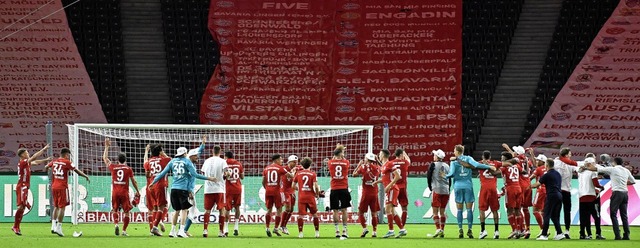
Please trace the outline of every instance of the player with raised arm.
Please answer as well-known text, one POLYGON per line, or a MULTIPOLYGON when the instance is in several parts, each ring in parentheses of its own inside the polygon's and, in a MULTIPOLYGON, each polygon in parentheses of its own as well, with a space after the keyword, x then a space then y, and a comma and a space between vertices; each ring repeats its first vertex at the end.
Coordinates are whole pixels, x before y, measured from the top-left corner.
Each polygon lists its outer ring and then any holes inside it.
POLYGON ((52 222, 51 233, 63 237, 62 224, 66 207, 71 204, 70 203, 68 188, 68 175, 70 171, 72 171, 85 178, 89 184, 90 180, 88 176, 73 165, 70 160, 71 152, 68 148, 62 148, 60 152, 60 157, 55 159, 45 166, 45 170, 51 169, 53 178, 51 187, 53 199, 53 204, 54 208, 52 216, 52 222))
MULTIPOLYGON (((540 184, 540 185, 536 190, 535 196, 533 200, 533 214, 541 230, 543 229, 543 222, 544 206, 546 199, 546 188, 544 184, 540 184)), ((536 182, 540 183, 540 179, 546 172, 546 168, 545 163, 547 158, 544 154, 540 154, 536 157, 533 152, 533 150, 530 150, 530 155, 531 159, 536 166, 536 167, 530 177, 531 181, 535 178, 536 182)), ((535 237, 538 238, 545 234, 541 233, 535 237)))
MULTIPOLYGON (((479 196, 479 214, 481 225, 481 232, 478 239, 483 239, 489 235, 485 229, 486 211, 490 209, 493 217, 495 229, 493 239, 499 239, 499 217, 498 213, 499 209, 499 197, 497 191, 497 176, 501 174, 499 170, 494 171, 486 170, 480 170, 479 173, 480 182, 481 186, 479 196)), ((491 165, 497 168, 502 166, 501 161, 491 160, 491 152, 485 149, 482 156, 483 160, 481 162, 486 165, 491 165)))
POLYGON ((377 161, 375 154, 371 153, 367 153, 365 156, 365 160, 361 160, 351 176, 355 176, 362 175, 362 192, 360 201, 358 205, 358 218, 363 229, 361 237, 365 237, 369 233, 366 222, 365 215, 366 211, 370 211, 372 225, 373 229, 372 237, 377 237, 378 212, 380 209, 380 205, 378 199, 378 188, 376 184, 373 184, 377 181, 380 174, 380 167, 377 161))
POLYGON ((451 179, 445 178, 449 171, 449 165, 443 161, 445 154, 441 149, 432 150, 434 162, 430 164, 430 166, 427 175, 428 186, 432 194, 432 201, 431 205, 433 209, 433 215, 434 223, 436 227, 436 231, 433 237, 437 237, 444 238, 444 230, 446 222, 446 206, 449 200, 451 179))
POLYGON ((192 177, 203 180, 207 180, 216 182, 218 179, 201 175, 196 172, 193 162, 197 162, 198 158, 198 149, 194 149, 187 151, 186 147, 179 147, 175 156, 169 163, 154 179, 150 186, 152 188, 164 177, 165 177, 171 169, 174 180, 171 186, 171 202, 172 208, 176 211, 172 218, 172 227, 169 236, 186 238, 188 237, 185 232, 185 227, 188 210, 192 205, 189 201, 189 198, 193 196, 190 190, 189 182, 192 177), (179 217, 181 217, 181 226, 180 230, 176 232, 176 225, 179 217))
MULTIPOLYGON (((383 183, 385 195, 385 212, 387 216, 389 231, 382 238, 387 238, 395 236, 394 225, 393 227, 394 221, 400 230, 398 236, 395 238, 399 238, 403 236, 406 236, 407 232, 401 220, 399 215, 396 213, 395 208, 398 204, 398 200, 399 188, 396 183, 400 180, 400 165, 396 165, 391 161, 387 161, 383 166, 382 171, 382 175, 380 181, 383 183)), ((385 149, 381 153, 387 154, 391 153, 385 149)))
POLYGON ((146 184, 145 191, 145 204, 148 210, 147 215, 147 219, 149 227, 150 236, 154 236, 153 231, 152 233, 153 228, 154 216, 154 208, 155 202, 151 193, 151 189, 147 186, 152 182, 153 178, 150 174, 151 174, 149 162, 149 153, 151 148, 151 144, 147 144, 145 148, 144 159, 143 157, 144 164, 143 162, 143 167, 145 171, 146 184))
POLYGON ((521 216, 522 196, 522 191, 520 185, 520 170, 522 170, 517 160, 513 158, 513 154, 509 152, 502 152, 502 167, 500 168, 504 180, 506 195, 505 203, 507 208, 508 220, 512 228, 512 231, 508 237, 508 239, 517 238, 524 236, 522 232, 523 228, 520 221, 521 216))
POLYGON ((296 201, 295 193, 295 189, 291 186, 296 172, 303 168, 298 164, 298 157, 295 155, 290 155, 288 158, 287 163, 284 167, 287 172, 282 178, 282 183, 281 192, 283 195, 283 202, 284 210, 281 217, 281 229, 284 234, 289 235, 289 232, 286 226, 292 214, 294 205, 296 201))
POLYGON ((145 172, 147 179, 147 189, 151 196, 146 198, 149 199, 153 202, 153 209, 149 211, 153 211, 153 222, 151 230, 151 233, 157 236, 163 236, 160 231, 164 232, 165 230, 162 221, 168 212, 167 200, 166 193, 168 185, 168 181, 166 176, 161 178, 153 188, 150 186, 156 176, 165 169, 171 160, 171 158, 166 155, 161 144, 157 144, 148 146, 151 153, 151 157, 144 164, 145 172), (161 230, 158 230, 159 225, 161 230))
POLYGON ((282 158, 280 154, 276 154, 271 157, 272 163, 263 169, 263 176, 262 185, 265 189, 265 204, 266 210, 265 219, 266 233, 268 237, 272 237, 272 233, 270 229, 270 225, 272 216, 272 210, 275 205, 276 213, 275 222, 273 232, 276 236, 281 236, 278 229, 280 222, 282 207, 282 196, 280 191, 281 183, 281 178, 287 173, 282 164, 282 158))
MULTIPOLYGON (((225 218, 227 222, 224 228, 228 229, 230 217, 230 212, 233 208, 235 215, 235 222, 233 235, 238 237, 239 233, 239 228, 240 210, 242 191, 242 180, 244 180, 244 169, 241 163, 234 158, 234 153, 231 151, 227 151, 224 153, 224 157, 227 163, 229 170, 230 174, 226 181, 226 214, 225 218)), ((229 232, 225 229, 225 234, 229 232)))
POLYGON ((475 201, 475 196, 473 186, 471 179, 472 175, 472 168, 481 169, 489 169, 494 172, 496 168, 492 166, 488 166, 477 162, 472 158, 470 156, 464 155, 464 146, 460 145, 456 145, 454 149, 454 157, 450 157, 451 164, 449 172, 446 177, 449 178, 453 178, 454 182, 454 191, 457 210, 457 221, 459 229, 459 238, 464 238, 464 233, 462 227, 463 216, 462 212, 463 208, 463 204, 466 205, 468 228, 467 235, 469 238, 473 238, 473 233, 472 229, 473 221, 473 205, 475 201))
POLYGON ((518 165, 521 168, 520 173, 519 182, 522 193, 520 212, 519 214, 520 218, 517 219, 519 225, 522 229, 519 234, 520 237, 524 237, 527 240, 530 236, 530 214, 529 207, 533 206, 532 201, 532 192, 530 176, 530 169, 532 166, 531 161, 527 158, 526 153, 529 148, 525 149, 524 147, 520 146, 513 146, 511 149, 507 144, 503 143, 501 147, 505 148, 508 152, 512 153, 513 157, 517 159, 518 165))
POLYGON ((30 187, 31 167, 33 165, 37 165, 51 160, 52 158, 37 160, 35 159, 39 157, 50 147, 47 145, 31 156, 26 149, 18 149, 17 154, 20 159, 18 165, 18 181, 16 185, 16 194, 17 206, 18 208, 15 214, 14 224, 12 230, 16 235, 20 236, 22 235, 20 225, 24 214, 25 208, 31 209, 31 205, 28 201, 28 196, 30 187))
POLYGON ((301 162, 302 169, 297 172, 292 185, 294 189, 298 191, 299 196, 298 207, 299 212, 298 221, 299 238, 303 238, 304 217, 308 214, 312 215, 315 232, 315 238, 320 238, 319 229, 319 221, 317 213, 317 206, 316 199, 320 193, 320 188, 317 182, 316 173, 317 172, 310 170, 312 162, 311 158, 305 156, 301 162))
MULTIPOLYGON (((192 206, 188 210, 188 215, 185 226, 185 233, 189 238, 193 236, 188 232, 192 224, 197 221, 199 211, 196 206, 197 205, 195 197, 196 192, 195 189, 195 178, 191 177, 188 184, 189 192, 190 192, 189 196, 189 200, 192 206)), ((197 162, 199 161, 200 155, 204 153, 207 137, 206 135, 203 135, 201 145, 197 149, 197 160, 193 160, 194 166, 197 172, 198 170, 198 166, 197 162)))
POLYGON ((410 166, 410 159, 404 149, 398 147, 394 154, 396 158, 392 161, 400 170, 400 178, 398 182, 399 191, 398 198, 398 203, 400 204, 402 211, 401 219, 403 226, 406 224, 408 203, 407 186, 408 170, 410 166))
POLYGON ((226 237, 224 230, 226 211, 226 198, 225 194, 226 190, 226 179, 229 175, 228 166, 225 160, 221 156, 221 147, 217 145, 213 147, 213 156, 207 159, 204 163, 201 169, 205 176, 209 177, 216 178, 217 182, 206 182, 205 185, 204 206, 205 210, 204 217, 204 224, 203 237, 208 237, 208 227, 210 219, 211 210, 215 205, 219 213, 219 232, 218 237, 226 237))
POLYGON ((140 197, 139 189, 131 168, 126 163, 127 158, 125 153, 118 153, 118 163, 113 163, 108 157, 109 148, 111 144, 110 138, 105 138, 103 160, 111 173, 112 181, 112 216, 115 226, 115 234, 116 236, 120 235, 119 224, 118 226, 120 213, 119 210, 122 209, 123 213, 123 223, 122 236, 128 236, 126 231, 130 221, 130 211, 133 207, 130 200, 129 193, 129 182, 130 180, 136 192, 136 197, 140 197))
POLYGON ((348 190, 348 175, 350 166, 350 162, 344 157, 345 147, 339 144, 338 144, 333 153, 334 157, 328 161, 328 166, 331 178, 330 185, 331 189, 330 198, 330 207, 333 212, 333 220, 336 234, 336 238, 347 239, 348 237, 347 225, 348 217, 347 209, 351 206, 351 196, 348 190), (340 235, 338 223, 341 214, 343 227, 342 235, 340 235))

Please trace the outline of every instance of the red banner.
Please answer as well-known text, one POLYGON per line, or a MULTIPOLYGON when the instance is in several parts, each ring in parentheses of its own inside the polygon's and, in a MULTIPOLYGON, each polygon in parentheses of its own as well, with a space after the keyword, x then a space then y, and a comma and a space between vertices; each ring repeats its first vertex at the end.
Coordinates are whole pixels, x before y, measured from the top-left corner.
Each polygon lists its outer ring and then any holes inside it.
POLYGON ((79 122, 107 123, 101 107, 67 24, 67 20, 60 1, 8 1, 0 6, 0 39, 9 36, 0 43, 0 171, 16 171, 18 160, 16 152, 19 148, 27 148, 32 154, 45 146, 45 123, 50 120, 54 122, 53 137, 53 148, 56 153, 62 147, 68 147, 67 123, 79 122), (38 22, 38 20, 56 11, 60 11, 48 17, 38 22), (30 16, 23 18, 38 8, 41 8, 30 16), (36 23, 20 31, 17 31, 33 23, 36 23))
MULTIPOLYGON (((270 0, 260 1, 238 0, 211 0, 209 17, 209 29, 222 48, 220 62, 205 92, 201 106, 201 122, 217 124, 255 124, 378 125, 390 123, 390 150, 404 147, 412 158, 411 174, 426 173, 433 149, 447 149, 461 142, 461 119, 460 108, 462 4, 460 0, 443 0, 431 1, 409 0, 392 3, 380 0, 359 1, 355 0, 312 1, 270 0)), ((376 151, 381 148, 381 129, 377 128, 375 136, 376 151)))
POLYGON ((581 159, 588 152, 599 154, 605 153, 622 158, 635 175, 640 175, 640 147, 639 143, 640 131, 640 67, 640 6, 637 1, 621 1, 621 2, 599 33, 563 88, 558 94, 546 115, 525 145, 532 147, 548 156, 557 157, 561 147, 570 147, 574 156, 581 159))

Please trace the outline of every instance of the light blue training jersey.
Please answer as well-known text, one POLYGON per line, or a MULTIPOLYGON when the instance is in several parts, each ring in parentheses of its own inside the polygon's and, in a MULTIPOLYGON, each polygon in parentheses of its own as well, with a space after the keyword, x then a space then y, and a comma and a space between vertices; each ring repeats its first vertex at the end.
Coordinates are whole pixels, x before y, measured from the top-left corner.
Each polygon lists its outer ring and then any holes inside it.
POLYGON ((176 189, 188 191, 191 191, 194 185, 190 184, 190 181, 194 178, 205 180, 208 178, 203 175, 198 174, 193 164, 189 158, 185 157, 180 157, 176 158, 173 158, 161 173, 156 176, 153 183, 155 183, 167 174, 171 169, 172 173, 173 181, 171 185, 171 189, 176 189))
POLYGON ((460 161, 466 162, 477 169, 489 169, 489 166, 479 163, 469 156, 465 155, 460 155, 455 161, 451 161, 451 165, 448 173, 446 177, 449 178, 453 178, 454 182, 454 189, 473 189, 472 178, 472 169, 465 167, 461 165, 460 161))

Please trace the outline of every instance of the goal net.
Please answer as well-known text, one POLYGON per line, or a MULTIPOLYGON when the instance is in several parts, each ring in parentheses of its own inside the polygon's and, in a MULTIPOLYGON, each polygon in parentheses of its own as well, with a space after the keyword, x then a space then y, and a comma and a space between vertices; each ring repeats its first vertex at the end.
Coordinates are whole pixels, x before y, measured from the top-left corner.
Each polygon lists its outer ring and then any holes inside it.
MULTIPOLYGON (((111 160, 116 162, 119 151, 127 154, 127 163, 133 170, 142 196, 140 204, 133 209, 132 222, 145 222, 148 210, 145 203, 145 191, 147 183, 143 166, 145 148, 147 144, 162 144, 166 154, 173 157, 178 147, 196 148, 200 146, 203 136, 207 140, 203 154, 200 154, 196 169, 200 169, 205 159, 212 156, 212 148, 216 145, 221 146, 223 151, 233 151, 237 160, 245 167, 245 177, 243 181, 242 212, 241 223, 263 222, 265 209, 261 175, 263 168, 271 163, 271 155, 278 153, 284 158, 283 164, 289 155, 296 155, 301 158, 308 157, 313 159, 312 169, 318 173, 320 187, 325 190, 329 188, 329 180, 326 162, 330 159, 337 143, 347 146, 346 157, 352 164, 350 174, 367 152, 371 152, 373 147, 373 126, 274 126, 178 125, 124 124, 76 124, 68 126, 70 147, 72 152, 72 163, 92 178, 90 184, 76 175, 72 176, 71 203, 71 217, 74 224, 83 223, 110 222, 111 205, 111 182, 110 173, 102 160, 105 138, 112 140, 108 155, 111 160)), ((196 207, 203 213, 203 181, 196 180, 196 207)), ((360 179, 350 179, 354 210, 357 205, 360 179)), ((318 207, 322 210, 328 206, 328 202, 320 201, 318 207)), ((133 198, 134 189, 132 185, 129 192, 133 198)))

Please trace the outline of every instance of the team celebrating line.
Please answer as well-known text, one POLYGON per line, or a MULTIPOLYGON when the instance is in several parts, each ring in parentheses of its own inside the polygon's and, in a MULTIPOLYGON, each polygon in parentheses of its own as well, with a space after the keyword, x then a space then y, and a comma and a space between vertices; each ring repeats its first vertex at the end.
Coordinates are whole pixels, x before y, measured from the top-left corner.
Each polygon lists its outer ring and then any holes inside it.
MULTIPOLYGON (((433 160, 427 172, 427 186, 431 196, 432 215, 436 231, 428 237, 445 238, 446 211, 449 195, 453 192, 457 213, 458 238, 464 238, 463 220, 466 214, 467 225, 466 236, 473 239, 474 206, 476 195, 472 181, 475 169, 480 180, 478 199, 480 226, 479 240, 489 236, 485 221, 490 213, 494 224, 493 239, 499 239, 499 198, 504 196, 508 222, 512 229, 507 239, 527 239, 531 236, 530 223, 530 207, 541 231, 536 238, 540 240, 570 239, 571 215, 571 179, 576 173, 579 183, 580 239, 605 239, 600 228, 600 194, 604 189, 597 179, 605 176, 611 179, 612 190, 610 215, 616 240, 628 240, 630 233, 627 215, 628 199, 628 186, 636 182, 621 160, 602 153, 599 166, 594 153, 587 154, 584 161, 573 161, 570 148, 561 148, 558 159, 550 159, 542 154, 535 156, 533 149, 504 145, 500 160, 492 160, 490 151, 484 151, 480 161, 464 154, 464 146, 456 145, 447 163, 445 151, 433 150, 433 160), (564 211, 565 231, 560 226, 560 210, 564 211), (618 210, 622 221, 623 229, 621 234, 618 222, 618 210), (550 221, 554 224, 555 234, 549 234, 550 221), (595 237, 591 231, 591 217, 595 223, 595 237), (503 177, 504 187, 498 187, 498 177, 503 177)), ((147 181, 146 202, 150 235, 161 236, 166 231, 163 222, 168 213, 167 189, 170 189, 170 204, 175 211, 171 219, 170 237, 188 238, 190 225, 196 221, 195 179, 204 180, 204 206, 203 237, 209 237, 208 229, 212 209, 218 210, 219 237, 228 237, 231 212, 235 212, 233 234, 238 237, 244 170, 242 163, 235 159, 232 151, 223 151, 220 146, 213 146, 212 156, 204 161, 199 173, 196 169, 200 155, 204 152, 206 139, 204 135, 200 147, 189 150, 185 147, 178 148, 173 158, 166 155, 161 144, 150 144, 145 147, 144 168, 147 181), (167 177, 170 172, 173 178, 170 188, 167 177)), ((367 153, 351 173, 352 177, 361 177, 362 187, 358 207, 358 220, 362 227, 361 238, 378 236, 379 213, 382 204, 389 230, 381 238, 399 238, 409 234, 405 227, 408 214, 408 174, 412 159, 400 148, 393 153, 383 148, 378 154, 367 153), (379 192, 384 194, 383 205, 379 200, 379 192)), ((325 196, 313 167, 314 161, 308 157, 300 159, 295 155, 289 155, 285 164, 282 155, 274 154, 262 173, 262 185, 265 190, 265 232, 268 237, 290 235, 287 225, 293 214, 294 206, 298 209, 298 237, 303 238, 304 220, 313 222, 316 238, 320 237, 317 200, 325 196), (271 229, 272 216, 275 221, 271 229)), ((20 224, 25 210, 31 208, 28 198, 32 165, 49 162, 44 168, 51 171, 53 205, 51 233, 63 236, 62 225, 65 209, 69 204, 68 174, 72 171, 85 178, 89 183, 90 178, 70 162, 70 149, 62 148, 59 158, 35 160, 50 147, 46 147, 31 156, 25 149, 19 149, 18 180, 16 191, 18 209, 12 231, 21 236, 20 224)), ((115 235, 126 236, 130 220, 130 212, 140 201, 139 188, 132 169, 127 165, 127 155, 119 152, 116 162, 109 160, 111 141, 107 138, 104 142, 103 161, 111 174, 112 186, 111 216, 114 223, 115 235), (136 192, 132 201, 129 194, 130 184, 136 192), (121 218, 123 223, 121 232, 119 224, 121 218)), ((345 146, 338 144, 327 164, 330 177, 329 208, 332 212, 336 238, 348 239, 348 210, 352 205, 348 178, 351 167, 350 161, 345 158, 345 146)))

